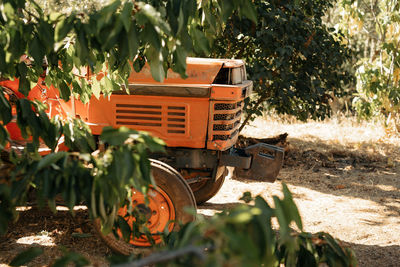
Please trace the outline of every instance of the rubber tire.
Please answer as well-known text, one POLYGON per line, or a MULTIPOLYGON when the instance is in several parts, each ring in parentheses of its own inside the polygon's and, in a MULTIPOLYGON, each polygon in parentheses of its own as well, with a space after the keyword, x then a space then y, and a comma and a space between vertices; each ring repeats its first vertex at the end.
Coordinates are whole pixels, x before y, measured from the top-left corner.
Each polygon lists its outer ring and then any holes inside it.
POLYGON ((211 179, 206 181, 203 186, 199 188, 195 191, 193 193, 196 200, 196 203, 199 205, 204 203, 216 195, 222 186, 225 180, 225 178, 228 173, 226 166, 220 166, 217 168, 224 168, 224 169, 220 175, 213 181, 211 179))
MULTIPOLYGON (((156 186, 163 190, 170 197, 175 209, 175 220, 183 223, 187 223, 195 220, 195 215, 188 213, 184 210, 185 206, 196 210, 196 204, 194 196, 189 186, 181 175, 173 168, 165 163, 156 160, 150 159, 151 163, 151 170, 156 186)), ((108 247, 117 253, 125 255, 144 253, 148 254, 149 248, 136 247, 128 243, 121 239, 116 238, 112 232, 107 235, 102 234, 101 229, 100 219, 94 220, 94 227, 108 247)), ((173 231, 179 230, 179 223, 175 223, 173 231)))

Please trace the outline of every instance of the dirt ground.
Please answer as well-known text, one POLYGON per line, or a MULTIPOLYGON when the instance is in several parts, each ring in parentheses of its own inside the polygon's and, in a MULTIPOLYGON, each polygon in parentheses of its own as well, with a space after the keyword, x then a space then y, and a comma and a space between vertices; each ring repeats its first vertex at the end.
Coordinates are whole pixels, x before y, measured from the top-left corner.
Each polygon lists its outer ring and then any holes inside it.
MULTIPOLYGON (((278 179, 274 184, 255 181, 248 181, 238 178, 227 180, 218 194, 207 203, 198 207, 199 213, 210 215, 221 210, 235 206, 244 191, 249 191, 256 195, 261 195, 271 202, 272 195, 280 195, 282 182, 286 183, 292 192, 303 219, 304 230, 315 233, 321 231, 328 232, 355 250, 360 266, 400 266, 400 138, 384 128, 378 123, 360 123, 353 119, 339 117, 323 123, 316 122, 302 123, 287 119, 270 117, 265 119, 260 119, 245 128, 244 135, 260 138, 275 136, 284 133, 288 133, 286 148, 285 164, 279 175, 278 179)), ((12 225, 8 234, 0 238, 0 266, 6 266, 16 254, 31 246, 42 246, 46 253, 32 262, 31 266, 50 265, 57 256, 61 255, 60 247, 79 252, 88 258, 94 266, 105 266, 111 252, 96 236, 86 215, 85 207, 77 207, 75 217, 61 207, 57 214, 35 209, 21 209, 20 220, 12 225)))

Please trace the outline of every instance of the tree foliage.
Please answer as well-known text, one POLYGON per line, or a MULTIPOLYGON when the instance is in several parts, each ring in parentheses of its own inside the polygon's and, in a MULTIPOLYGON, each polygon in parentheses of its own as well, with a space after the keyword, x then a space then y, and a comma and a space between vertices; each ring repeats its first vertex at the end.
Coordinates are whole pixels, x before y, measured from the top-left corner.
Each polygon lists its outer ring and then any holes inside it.
POLYGON ((360 1, 341 1, 338 10, 339 15, 337 26, 346 29, 346 34, 350 44, 360 51, 359 56, 357 74, 357 91, 353 102, 359 115, 364 118, 369 118, 383 114, 389 121, 392 117, 399 129, 400 93, 399 79, 400 73, 400 1, 394 1, 379 0, 371 1, 360 1))
MULTIPOLYGON (((132 70, 139 71, 146 62, 150 65, 153 78, 162 81, 169 68, 185 76, 186 56, 194 51, 208 52, 211 39, 234 10, 255 20, 253 7, 248 0, 231 2, 226 0, 198 2, 194 0, 182 1, 114 1, 104 7, 86 12, 73 11, 67 14, 51 12, 47 13, 33 0, 4 0, 0 4, 0 79, 19 79, 19 96, 28 96, 31 88, 39 81, 50 87, 58 88, 61 99, 68 100, 73 96, 86 103, 92 95, 102 97, 122 88, 132 70), (79 72, 88 66, 93 74, 89 80, 79 72), (99 81, 96 75, 101 72, 107 74, 99 81)), ((29 189, 36 188, 39 200, 48 199, 50 207, 54 207, 54 196, 60 192, 70 208, 83 199, 89 206, 92 218, 100 215, 108 231, 115 218, 116 207, 126 198, 126 187, 137 185, 142 191, 150 181, 147 150, 159 149, 158 141, 145 134, 123 129, 117 131, 105 130, 99 140, 110 145, 104 153, 92 155, 95 143, 86 125, 78 120, 62 120, 56 117, 48 118, 46 108, 42 103, 24 98, 13 99, 11 104, 6 95, 7 89, 1 87, 0 100, 0 144, 4 147, 9 140, 6 128, 12 118, 12 105, 16 106, 17 123, 27 141, 26 149, 21 153, 13 153, 5 159, 16 167, 12 172, 11 180, 0 184, 0 229, 3 234, 17 205, 22 204, 29 189), (61 152, 41 158, 37 151, 42 142, 54 152, 62 135, 68 148, 85 153, 79 155, 61 152), (131 160, 130 164, 121 164, 117 169, 114 162, 131 160), (135 139, 127 144, 123 143, 127 139, 135 139)))
POLYGON ((257 0, 253 2, 257 9, 257 23, 234 16, 229 21, 226 27, 217 40, 217 44, 213 49, 213 55, 219 57, 242 58, 246 60, 249 78, 254 81, 254 89, 257 94, 247 107, 249 115, 261 115, 264 107, 272 108, 282 114, 291 114, 302 120, 309 118, 315 119, 319 118, 323 119, 330 113, 329 100, 333 95, 341 96, 343 92, 343 85, 348 83, 352 77, 341 67, 351 55, 349 51, 341 42, 343 35, 333 33, 333 29, 326 27, 322 21, 322 17, 331 5, 331 1, 312 1, 308 0, 294 1, 257 0))

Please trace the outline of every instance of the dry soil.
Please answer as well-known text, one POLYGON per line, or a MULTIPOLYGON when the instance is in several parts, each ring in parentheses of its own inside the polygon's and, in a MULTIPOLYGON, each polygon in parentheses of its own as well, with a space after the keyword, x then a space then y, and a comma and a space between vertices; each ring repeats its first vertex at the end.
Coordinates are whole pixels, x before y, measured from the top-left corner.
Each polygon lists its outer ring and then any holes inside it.
MULTIPOLYGON (((356 119, 339 117, 323 123, 317 122, 302 123, 284 118, 271 117, 256 120, 244 130, 245 135, 260 138, 275 136, 284 133, 288 133, 286 148, 285 164, 274 184, 257 181, 246 181, 240 178, 228 179, 224 184, 219 193, 207 203, 199 207, 199 212, 208 215, 236 205, 243 192, 248 191, 271 200, 272 195, 281 195, 281 183, 286 183, 292 192, 301 214, 305 230, 313 233, 321 231, 328 232, 355 250, 360 266, 400 266, 400 138, 377 123, 359 123, 356 119)), ((20 220, 11 226, 8 234, 0 238, 0 266, 6 266, 16 254, 29 247, 42 246, 46 252, 32 262, 31 266, 50 265, 61 252, 60 247, 82 253, 96 266, 108 265, 106 258, 112 253, 96 236, 87 217, 85 207, 77 207, 75 217, 60 206, 57 215, 45 210, 41 212, 35 208, 23 207, 20 212, 20 220)))

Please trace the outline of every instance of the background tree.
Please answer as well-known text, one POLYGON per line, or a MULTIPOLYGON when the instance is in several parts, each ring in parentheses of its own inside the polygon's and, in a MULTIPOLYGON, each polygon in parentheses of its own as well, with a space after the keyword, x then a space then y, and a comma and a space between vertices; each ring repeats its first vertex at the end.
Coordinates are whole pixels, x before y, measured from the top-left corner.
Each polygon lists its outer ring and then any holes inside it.
POLYGON ((249 78, 254 81, 254 87, 256 94, 247 107, 248 116, 245 122, 257 115, 262 115, 263 108, 274 109, 280 114, 288 114, 293 115, 302 120, 309 118, 316 119, 324 119, 330 112, 329 99, 333 96, 342 96, 344 92, 343 87, 350 82, 351 76, 343 69, 343 65, 350 57, 350 52, 342 42, 343 35, 333 32, 334 28, 327 28, 321 19, 325 13, 332 5, 331 1, 311 1, 307 0, 295 1, 255 0, 254 4, 257 9, 257 23, 234 16, 229 20, 225 29, 218 37, 216 44, 211 51, 214 57, 241 58, 246 60, 249 78))
POLYGON ((386 119, 387 126, 393 122, 399 132, 400 119, 399 115, 400 107, 400 89, 399 85, 400 65, 400 1, 394 1, 378 0, 366 1, 358 0, 360 1, 342 1, 338 2, 335 23, 337 28, 343 29, 346 34, 349 44, 359 51, 358 61, 356 65, 356 70, 357 84, 355 97, 353 103, 358 114, 364 118, 370 118, 383 115, 386 119))

